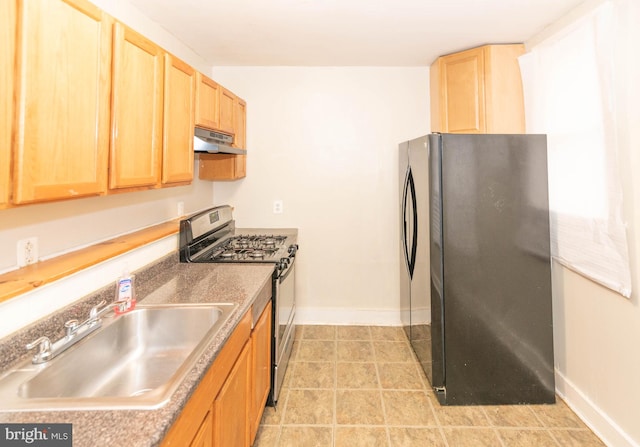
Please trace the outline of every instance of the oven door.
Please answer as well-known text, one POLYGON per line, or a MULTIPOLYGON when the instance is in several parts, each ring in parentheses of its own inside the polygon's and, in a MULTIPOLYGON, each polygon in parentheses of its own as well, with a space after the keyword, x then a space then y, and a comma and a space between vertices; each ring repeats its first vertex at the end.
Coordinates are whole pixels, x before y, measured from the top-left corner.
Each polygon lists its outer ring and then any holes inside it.
POLYGON ((275 309, 275 361, 273 377, 274 381, 272 390, 273 394, 272 399, 274 403, 277 402, 279 394, 291 353, 294 338, 295 330, 294 320, 295 316, 295 257, 291 257, 289 267, 284 271, 280 275, 276 280, 275 309))

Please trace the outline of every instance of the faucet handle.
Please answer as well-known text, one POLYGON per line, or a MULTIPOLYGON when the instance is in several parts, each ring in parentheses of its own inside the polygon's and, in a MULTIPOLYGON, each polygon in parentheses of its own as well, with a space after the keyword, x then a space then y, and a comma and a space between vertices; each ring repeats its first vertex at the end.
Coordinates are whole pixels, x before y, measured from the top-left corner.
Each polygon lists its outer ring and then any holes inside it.
POLYGON ((64 326, 66 331, 66 335, 67 337, 71 337, 75 334, 77 330, 79 325, 79 321, 76 319, 70 319, 64 323, 64 326))
POLYGON ((50 357, 51 353, 51 343, 49 338, 45 336, 42 336, 34 341, 26 345, 26 349, 30 350, 36 347, 40 347, 38 351, 32 358, 33 363, 42 363, 46 361, 50 357))
POLYGON ((107 307, 100 309, 100 307, 105 305, 107 301, 103 300, 101 302, 91 308, 90 313, 90 320, 94 320, 98 318, 101 314, 103 312, 107 309, 107 307))

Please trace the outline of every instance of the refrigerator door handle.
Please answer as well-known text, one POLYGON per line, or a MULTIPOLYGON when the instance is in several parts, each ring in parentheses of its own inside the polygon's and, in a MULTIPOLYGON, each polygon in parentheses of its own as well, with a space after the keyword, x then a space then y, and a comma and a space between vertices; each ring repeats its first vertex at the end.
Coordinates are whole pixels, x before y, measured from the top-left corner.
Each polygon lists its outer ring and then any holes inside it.
POLYGON ((416 252, 417 246, 417 209, 415 185, 411 169, 409 165, 406 175, 403 192, 403 207, 402 212, 403 216, 402 239, 405 257, 405 261, 409 272, 410 277, 412 280, 415 267, 416 252), (407 204, 407 198, 411 197, 412 224, 411 249, 409 252, 407 237, 407 222, 406 218, 407 204))

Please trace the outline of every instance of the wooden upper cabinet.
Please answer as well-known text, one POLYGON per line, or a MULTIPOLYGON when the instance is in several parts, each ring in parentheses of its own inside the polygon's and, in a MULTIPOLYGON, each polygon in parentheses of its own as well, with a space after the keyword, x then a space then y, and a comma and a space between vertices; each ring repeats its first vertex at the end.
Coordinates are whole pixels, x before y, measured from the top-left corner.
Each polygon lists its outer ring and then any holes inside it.
POLYGON ((218 129, 226 133, 234 134, 235 130, 234 126, 235 104, 236 97, 233 93, 221 86, 220 85, 219 100, 219 124, 218 129))
POLYGON ((163 106, 163 63, 164 51, 155 44, 122 24, 116 23, 114 30, 114 48, 112 110, 109 185, 110 189, 128 188, 147 188, 159 185, 161 166, 163 106))
POLYGON ((14 1, 1 1, 0 6, 0 99, 0 135, 0 209, 8 206, 10 195, 10 187, 11 137, 13 116, 15 73, 15 61, 16 5, 14 1))
MULTIPOLYGON (((246 177, 246 155, 220 154, 199 154, 199 178, 205 180, 236 180, 246 177)), ((234 95, 234 103, 233 108, 234 112, 234 141, 233 146, 244 149, 246 148, 246 102, 240 98, 234 95)))
POLYGON ((246 149, 246 102, 242 99, 236 96, 234 103, 234 147, 246 149))
MULTIPOLYGON (((234 143, 235 147, 246 149, 246 102, 240 98, 236 98, 234 105, 234 124, 235 130, 234 143)), ((246 177, 246 163, 247 155, 236 155, 234 166, 234 178, 237 179, 246 177)))
POLYGON ((191 182, 193 178, 194 154, 193 150, 195 81, 196 82, 195 70, 185 63, 169 54, 165 54, 164 102, 163 137, 162 172, 162 184, 191 182))
POLYGON ((432 64, 430 72, 431 120, 431 131, 436 132, 463 133, 524 133, 524 110, 522 85, 517 57, 524 53, 524 47, 521 43, 511 45, 488 45, 440 57, 432 64))
POLYGON ((13 202, 19 204, 101 194, 106 191, 108 147, 109 141, 109 109, 112 19, 86 0, 24 0, 19 3, 18 17, 19 33, 17 41, 17 92, 14 151, 13 202))
POLYGON ((196 72, 196 103, 195 124, 200 127, 216 130, 219 128, 219 118, 220 114, 219 107, 219 95, 220 87, 217 83, 199 72, 196 72))

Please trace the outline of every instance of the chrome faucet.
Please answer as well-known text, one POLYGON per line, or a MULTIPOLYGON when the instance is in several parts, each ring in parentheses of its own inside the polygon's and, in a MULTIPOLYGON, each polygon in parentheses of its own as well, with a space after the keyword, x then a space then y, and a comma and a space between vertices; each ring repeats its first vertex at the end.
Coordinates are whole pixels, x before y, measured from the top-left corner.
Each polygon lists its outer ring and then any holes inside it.
POLYGON ((71 319, 64 323, 65 331, 65 335, 58 340, 52 343, 48 337, 42 336, 30 343, 26 345, 26 349, 30 350, 38 347, 38 351, 32 356, 32 363, 37 364, 45 363, 60 354, 102 326, 101 316, 107 312, 113 311, 113 304, 105 305, 107 301, 103 300, 98 304, 91 308, 88 318, 81 323, 76 319, 71 319))

